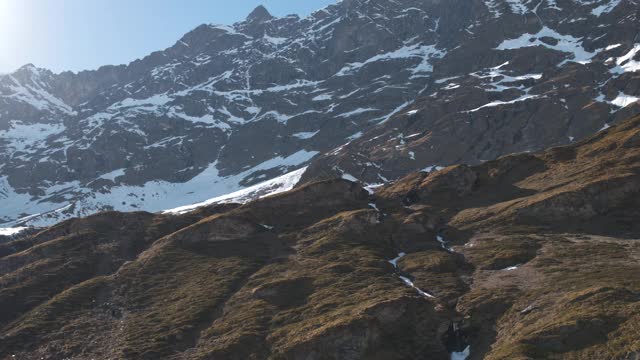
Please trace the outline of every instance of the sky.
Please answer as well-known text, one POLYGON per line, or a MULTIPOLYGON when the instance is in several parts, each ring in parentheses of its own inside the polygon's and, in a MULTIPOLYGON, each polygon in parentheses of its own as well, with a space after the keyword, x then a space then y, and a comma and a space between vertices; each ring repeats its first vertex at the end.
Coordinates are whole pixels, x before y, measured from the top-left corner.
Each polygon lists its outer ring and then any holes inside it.
POLYGON ((29 63, 58 72, 69 70, 75 71, 95 69, 102 65, 113 65, 127 63, 172 45, 187 32, 204 23, 229 24, 242 20, 258 5, 264 5, 273 15, 282 16, 294 13, 303 17, 338 0, 0 0, 0 73, 7 73, 29 63))

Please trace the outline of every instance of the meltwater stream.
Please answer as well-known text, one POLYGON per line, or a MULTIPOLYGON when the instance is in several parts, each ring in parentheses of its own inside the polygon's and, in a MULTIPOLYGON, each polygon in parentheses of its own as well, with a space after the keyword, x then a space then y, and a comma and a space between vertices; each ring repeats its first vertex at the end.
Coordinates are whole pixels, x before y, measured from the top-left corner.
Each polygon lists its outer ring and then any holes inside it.
MULTIPOLYGON (((394 268, 398 274, 398 276, 405 284, 418 292, 418 294, 426 298, 435 298, 435 296, 417 287, 412 280, 407 277, 400 274, 398 267, 398 262, 408 254, 403 252, 399 252, 397 257, 388 261, 394 268)), ((461 351, 452 351, 450 348, 450 360, 467 360, 470 355, 471 348, 469 344, 461 351)), ((448 246, 448 242, 439 233, 436 238, 444 250, 450 253, 456 253, 452 248, 448 246)), ((368 205, 379 213, 378 223, 382 220, 382 214, 380 210, 373 201, 368 205)), ((459 331, 455 331, 456 342, 458 342, 458 346, 455 347, 459 348, 460 343, 463 339, 459 331)), ((456 329, 459 324, 456 323, 451 323, 456 329)))
MULTIPOLYGON (((466 360, 470 355, 471 348, 469 344, 461 351, 452 351, 450 354, 450 360, 466 360)), ((459 324, 454 322, 452 325, 452 333, 449 335, 455 337, 455 342, 458 347, 461 344, 465 344, 464 337, 460 331, 459 324)), ((448 252, 454 254, 458 254, 463 255, 454 250, 453 248, 448 245, 448 241, 446 241, 442 235, 438 234, 436 238, 439 243, 440 243, 442 248, 448 252)))
MULTIPOLYGON (((428 298, 435 298, 435 296, 422 290, 415 285, 412 280, 405 276, 398 274, 398 276, 407 286, 411 287, 417 291, 421 296, 428 298)), ((392 264, 395 270, 398 271, 398 261, 407 254, 403 252, 399 252, 397 257, 387 261, 392 264)), ((381 221, 382 212, 378 208, 375 203, 371 202, 373 203, 369 203, 369 207, 373 208, 375 210, 379 213, 379 217, 378 221, 381 221)))
POLYGON ((452 352, 451 355, 451 360, 465 360, 469 357, 470 353, 470 346, 468 346, 461 352, 452 352))
MULTIPOLYGON (((401 280, 408 286, 412 287, 414 289, 422 296, 426 298, 435 298, 435 296, 422 290, 415 285, 410 279, 402 275, 398 275, 401 280)), ((463 351, 452 351, 450 355, 451 360, 466 360, 470 355, 470 346, 466 346, 463 351)), ((398 261, 408 254, 400 252, 397 257, 388 261, 398 272, 398 261)), ((458 344, 462 340, 462 336, 460 334, 457 323, 452 323, 454 331, 451 335, 456 337, 456 341, 458 344)), ((438 236, 438 241, 441 242, 443 248, 450 252, 454 252, 452 249, 446 246, 446 242, 443 240, 441 236, 438 236)))
MULTIPOLYGON (((429 298, 435 298, 435 296, 424 291, 419 288, 408 278, 404 276, 400 275, 398 275, 401 280, 408 286, 412 287, 414 289, 422 296, 429 298)), ((397 257, 389 261, 394 267, 397 271, 398 268, 397 263, 402 257, 406 256, 406 253, 402 252, 400 253, 399 253, 397 257)))

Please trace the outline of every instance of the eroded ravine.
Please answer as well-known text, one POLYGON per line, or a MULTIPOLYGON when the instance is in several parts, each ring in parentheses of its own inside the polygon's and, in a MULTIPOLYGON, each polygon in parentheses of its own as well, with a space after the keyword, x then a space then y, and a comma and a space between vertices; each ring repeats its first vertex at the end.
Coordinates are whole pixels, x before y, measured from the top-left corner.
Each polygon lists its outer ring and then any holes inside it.
MULTIPOLYGON (((456 311, 456 317, 451 320, 447 333, 445 343, 447 349, 451 355, 451 360, 465 360, 470 357, 471 347, 469 343, 468 335, 463 328, 463 320, 459 320, 462 318, 456 311)), ((449 243, 440 232, 436 237, 437 241, 439 242, 444 250, 450 253, 460 256, 464 259, 464 255, 460 252, 456 252, 453 248, 448 245, 449 243)))

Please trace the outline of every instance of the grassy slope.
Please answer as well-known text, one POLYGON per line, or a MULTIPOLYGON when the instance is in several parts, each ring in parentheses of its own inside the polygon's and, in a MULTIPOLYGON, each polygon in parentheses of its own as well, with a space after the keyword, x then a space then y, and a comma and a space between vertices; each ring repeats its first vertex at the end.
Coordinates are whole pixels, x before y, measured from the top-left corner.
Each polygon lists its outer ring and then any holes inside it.
POLYGON ((141 359, 174 358, 205 359, 383 359, 448 358, 444 343, 452 319, 459 320, 472 347, 472 358, 503 359, 557 358, 576 359, 624 358, 640 348, 638 332, 640 289, 638 258, 639 212, 640 117, 606 131, 582 143, 541 153, 508 156, 476 167, 456 166, 434 174, 414 174, 380 190, 373 199, 357 185, 341 180, 317 183, 243 206, 227 205, 201 209, 191 214, 173 217, 143 213, 106 213, 61 224, 24 239, 0 246, 0 359, 15 354, 22 358, 118 358, 141 359), (425 299, 400 281, 389 260, 401 250, 410 254, 398 261, 398 271, 436 299, 425 299), (435 238, 442 233, 458 253, 446 252, 435 238), (383 215, 367 205, 375 200, 383 215))

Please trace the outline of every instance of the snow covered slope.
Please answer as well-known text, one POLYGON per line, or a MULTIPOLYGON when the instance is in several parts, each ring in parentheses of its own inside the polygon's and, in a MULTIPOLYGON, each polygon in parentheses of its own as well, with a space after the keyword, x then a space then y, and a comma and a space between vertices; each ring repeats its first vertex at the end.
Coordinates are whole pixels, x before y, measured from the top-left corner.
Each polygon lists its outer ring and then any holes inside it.
POLYGON ((436 46, 436 17, 428 14, 427 5, 416 0, 363 8, 346 2, 330 6, 302 19, 294 15, 276 19, 260 7, 244 21, 231 25, 202 25, 187 34, 172 47, 125 66, 107 66, 92 72, 56 74, 28 65, 11 75, 0 77, 0 196, 5 202, 0 208, 0 223, 35 214, 49 213, 71 204, 53 217, 39 217, 46 223, 107 209, 160 211, 188 202, 195 203, 268 180, 304 166, 313 156, 331 149, 373 125, 371 118, 383 118, 422 89, 432 70, 431 61, 445 54, 436 46), (366 29, 366 39, 352 37, 366 29))
POLYGON ((273 195, 291 190, 300 180, 306 169, 306 167, 300 169, 259 184, 228 194, 210 199, 203 202, 167 210, 163 213, 178 214, 183 214, 203 206, 224 203, 245 203, 257 199, 273 195))
POLYGON ((18 234, 23 231, 29 228, 25 227, 17 227, 15 228, 0 228, 0 236, 12 236, 18 234))

